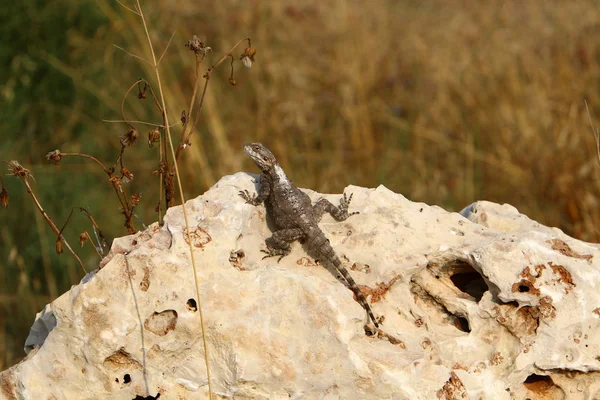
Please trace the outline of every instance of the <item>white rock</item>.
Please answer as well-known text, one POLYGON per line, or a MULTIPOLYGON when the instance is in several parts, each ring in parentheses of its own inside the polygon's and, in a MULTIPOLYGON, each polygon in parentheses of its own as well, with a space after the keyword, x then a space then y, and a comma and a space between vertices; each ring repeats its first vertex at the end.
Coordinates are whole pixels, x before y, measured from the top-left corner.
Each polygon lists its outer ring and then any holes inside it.
MULTIPOLYGON (((458 214, 411 201, 381 186, 375 190, 351 186, 345 191, 354 194, 351 210, 361 213, 340 223, 325 215, 320 225, 371 302, 376 315, 386 317, 378 338, 365 335, 366 314, 347 289, 326 269, 308 258, 298 242, 284 260, 262 259, 265 238, 270 235, 263 207, 247 206, 237 194, 240 189, 255 190, 251 175, 241 173, 223 178, 205 194, 186 203, 192 234, 208 346, 212 388, 220 399, 600 399, 600 253, 598 245, 581 242, 529 219, 510 206, 479 201, 458 214)), ((102 269, 51 303, 38 318, 27 343, 32 350, 24 361, 0 374, 0 398, 13 399, 129 399, 160 395, 161 399, 206 399, 209 392, 195 285, 181 206, 168 210, 163 228, 154 224, 145 231, 115 240, 109 255, 100 263, 102 269)), ((308 191, 314 200, 324 196, 336 203, 341 195, 323 195, 308 191)))

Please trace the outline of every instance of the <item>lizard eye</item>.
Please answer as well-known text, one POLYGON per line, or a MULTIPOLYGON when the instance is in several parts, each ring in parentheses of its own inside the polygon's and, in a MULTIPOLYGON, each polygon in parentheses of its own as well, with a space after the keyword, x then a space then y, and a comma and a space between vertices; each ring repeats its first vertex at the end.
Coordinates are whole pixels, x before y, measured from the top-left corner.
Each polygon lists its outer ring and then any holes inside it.
POLYGON ((268 161, 268 157, 267 156, 263 156, 263 160, 266 161, 268 161))

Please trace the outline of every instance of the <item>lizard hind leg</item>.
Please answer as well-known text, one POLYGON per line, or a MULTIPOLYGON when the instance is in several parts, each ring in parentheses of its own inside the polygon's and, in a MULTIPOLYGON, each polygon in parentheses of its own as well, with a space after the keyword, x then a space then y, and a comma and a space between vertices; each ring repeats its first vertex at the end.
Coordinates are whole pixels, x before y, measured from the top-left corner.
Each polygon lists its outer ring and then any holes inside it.
POLYGON ((274 256, 280 256, 278 262, 291 252, 291 242, 302 239, 305 235, 301 229, 295 228, 283 229, 275 231, 272 236, 266 239, 267 250, 260 250, 267 254, 263 259, 274 256))
POLYGON ((348 208, 353 196, 351 193, 349 197, 344 193, 338 207, 334 205, 326 199, 321 199, 314 205, 313 209, 315 213, 317 219, 319 222, 322 216, 325 212, 330 214, 335 220, 339 221, 343 221, 353 215, 359 214, 359 212, 348 213, 348 208))

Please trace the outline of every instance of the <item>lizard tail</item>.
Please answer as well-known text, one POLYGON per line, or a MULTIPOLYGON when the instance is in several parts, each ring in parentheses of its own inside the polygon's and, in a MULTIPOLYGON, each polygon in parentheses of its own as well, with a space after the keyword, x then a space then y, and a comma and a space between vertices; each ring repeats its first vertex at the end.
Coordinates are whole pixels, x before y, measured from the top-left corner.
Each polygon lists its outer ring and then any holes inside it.
POLYGON ((337 256, 325 235, 319 230, 315 230, 308 234, 306 239, 305 244, 314 257, 324 263, 332 264, 336 269, 344 278, 348 284, 349 288, 352 290, 361 306, 365 309, 369 317, 377 328, 379 328, 379 324, 377 322, 370 306, 360 289, 348 271, 337 256))
POLYGON ((361 305, 366 311, 376 328, 379 328, 379 325, 373 313, 371 308, 364 295, 348 271, 342 264, 338 257, 335 257, 333 263, 336 268, 344 278, 347 282, 350 288, 353 292, 361 305))

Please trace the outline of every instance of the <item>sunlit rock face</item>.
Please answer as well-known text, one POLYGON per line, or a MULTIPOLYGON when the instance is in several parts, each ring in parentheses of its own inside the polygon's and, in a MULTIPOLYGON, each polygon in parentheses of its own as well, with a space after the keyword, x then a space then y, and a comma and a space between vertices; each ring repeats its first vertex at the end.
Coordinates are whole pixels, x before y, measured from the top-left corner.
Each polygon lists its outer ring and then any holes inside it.
MULTIPOLYGON (((0 399, 132 399, 136 398, 208 399, 207 368, 199 315, 202 310, 214 398, 248 399, 600 399, 600 253, 598 245, 581 242, 527 218, 511 206, 479 201, 457 214, 410 200, 381 186, 373 190, 350 185, 345 192, 354 194, 350 209, 361 213, 339 223, 325 215, 320 225, 381 320, 381 331, 372 334, 364 311, 332 270, 307 257, 301 243, 294 243, 292 253, 278 263, 276 258, 263 259, 264 240, 271 234, 265 208, 247 205, 237 194, 241 190, 255 191, 254 176, 242 173, 222 178, 210 191, 186 204, 191 231, 187 235, 181 206, 168 210, 163 227, 153 224, 145 231, 115 240, 110 253, 100 264, 100 268, 46 307, 38 317, 26 344, 29 354, 23 362, 0 374, 0 399), (194 250, 200 298, 196 291, 188 243, 194 250)), ((324 195, 307 191, 315 201, 323 196, 336 204, 341 195, 324 195)))

